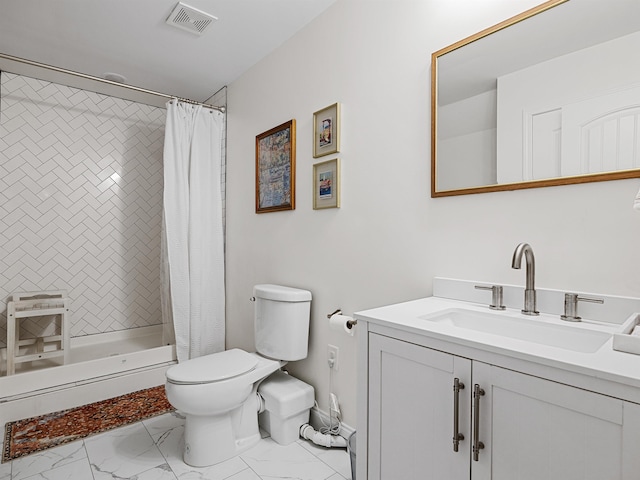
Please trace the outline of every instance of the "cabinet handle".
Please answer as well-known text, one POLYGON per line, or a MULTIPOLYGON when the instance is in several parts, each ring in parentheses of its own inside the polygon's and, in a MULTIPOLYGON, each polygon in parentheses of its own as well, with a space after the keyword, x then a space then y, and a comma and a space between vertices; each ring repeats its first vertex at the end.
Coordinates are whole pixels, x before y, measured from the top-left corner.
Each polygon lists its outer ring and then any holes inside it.
POLYGON ((454 378, 453 393, 454 391, 454 407, 453 430, 453 451, 458 453, 459 449, 459 442, 464 440, 464 435, 459 432, 459 400, 460 390, 463 390, 465 388, 463 383, 459 381, 459 378, 454 378))
POLYGON ((478 384, 474 384, 473 403, 474 414, 473 437, 473 445, 472 449, 473 455, 473 460, 478 462, 479 456, 480 449, 484 449, 484 445, 483 442, 479 441, 479 421, 480 401, 480 397, 485 395, 484 389, 483 391, 478 384))

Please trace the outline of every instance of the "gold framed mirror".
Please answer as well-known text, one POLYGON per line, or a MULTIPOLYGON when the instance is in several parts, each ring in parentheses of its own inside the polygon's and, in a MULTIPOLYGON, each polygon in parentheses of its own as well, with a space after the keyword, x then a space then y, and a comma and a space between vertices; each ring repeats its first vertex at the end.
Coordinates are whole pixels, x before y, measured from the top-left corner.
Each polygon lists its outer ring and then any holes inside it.
POLYGON ((640 63, 634 60, 640 50, 640 3, 636 0, 617 0, 613 2, 597 2, 590 0, 551 0, 433 53, 431 60, 431 118, 431 196, 435 197, 573 184, 640 177, 640 63))

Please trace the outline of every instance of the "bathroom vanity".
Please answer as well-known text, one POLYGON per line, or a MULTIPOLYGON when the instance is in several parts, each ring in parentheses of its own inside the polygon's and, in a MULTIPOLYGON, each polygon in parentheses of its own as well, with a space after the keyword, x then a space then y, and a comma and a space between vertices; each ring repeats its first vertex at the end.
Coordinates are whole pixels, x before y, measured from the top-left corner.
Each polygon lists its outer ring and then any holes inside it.
POLYGON ((359 372, 358 399, 358 477, 370 480, 413 479, 551 480, 555 479, 634 480, 640 477, 640 356, 613 350, 613 335, 630 331, 639 320, 640 299, 597 295, 604 305, 580 305, 583 322, 562 321, 564 292, 538 289, 539 317, 521 315, 523 287, 504 286, 505 310, 491 310, 486 292, 478 291, 474 286, 487 284, 446 279, 434 279, 434 296, 356 313, 359 326, 359 372))

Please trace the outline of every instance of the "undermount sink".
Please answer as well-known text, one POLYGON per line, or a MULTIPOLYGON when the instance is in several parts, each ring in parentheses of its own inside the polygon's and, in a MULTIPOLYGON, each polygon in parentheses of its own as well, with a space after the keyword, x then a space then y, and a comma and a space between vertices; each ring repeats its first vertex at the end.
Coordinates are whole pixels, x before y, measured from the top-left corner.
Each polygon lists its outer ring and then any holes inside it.
POLYGON ((611 338, 612 333, 594 330, 590 330, 576 324, 566 325, 561 325, 536 319, 526 319, 503 313, 486 313, 463 309, 449 309, 439 313, 421 316, 421 319, 468 330, 506 337, 583 353, 594 353, 611 338))

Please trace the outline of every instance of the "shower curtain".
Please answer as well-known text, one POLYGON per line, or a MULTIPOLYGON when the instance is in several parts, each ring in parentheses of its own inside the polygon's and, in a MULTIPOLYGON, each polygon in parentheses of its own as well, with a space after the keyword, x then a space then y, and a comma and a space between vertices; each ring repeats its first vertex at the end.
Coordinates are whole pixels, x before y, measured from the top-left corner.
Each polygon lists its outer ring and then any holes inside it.
POLYGON ((173 323, 178 362, 225 349, 225 302, 221 180, 223 113, 206 108, 173 100, 167 104, 164 151, 164 195, 162 280, 163 323, 173 323))

